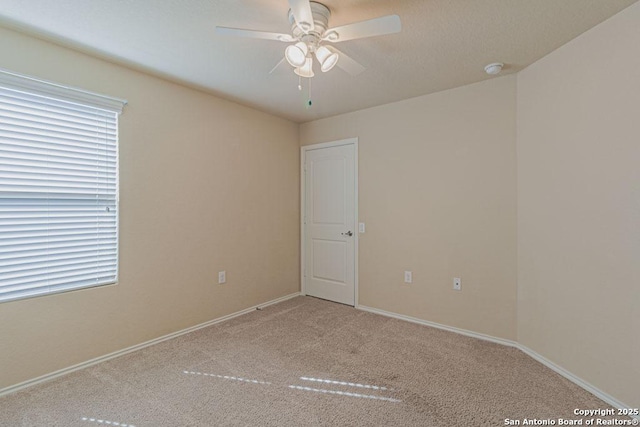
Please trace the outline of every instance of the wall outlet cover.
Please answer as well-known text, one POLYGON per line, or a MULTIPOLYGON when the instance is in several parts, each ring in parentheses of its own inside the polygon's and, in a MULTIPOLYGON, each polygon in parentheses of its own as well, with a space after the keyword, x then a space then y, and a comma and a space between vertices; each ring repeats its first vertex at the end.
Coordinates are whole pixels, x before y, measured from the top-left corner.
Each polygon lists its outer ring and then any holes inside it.
POLYGON ((405 271, 404 274, 404 282, 409 284, 412 283, 412 272, 410 271, 405 271))

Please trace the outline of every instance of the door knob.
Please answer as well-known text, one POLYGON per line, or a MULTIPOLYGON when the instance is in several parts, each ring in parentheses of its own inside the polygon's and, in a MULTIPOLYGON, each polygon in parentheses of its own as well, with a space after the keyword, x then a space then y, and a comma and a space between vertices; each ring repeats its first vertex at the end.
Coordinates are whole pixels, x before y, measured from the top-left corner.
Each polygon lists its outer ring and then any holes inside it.
POLYGON ((349 231, 345 233, 341 233, 341 235, 346 236, 351 236, 353 235, 352 231, 349 231))

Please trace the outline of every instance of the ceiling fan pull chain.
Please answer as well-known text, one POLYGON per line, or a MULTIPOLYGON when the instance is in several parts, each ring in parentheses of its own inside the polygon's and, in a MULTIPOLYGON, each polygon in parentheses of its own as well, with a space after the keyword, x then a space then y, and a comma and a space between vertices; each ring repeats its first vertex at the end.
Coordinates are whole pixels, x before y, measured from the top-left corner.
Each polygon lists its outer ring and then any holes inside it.
POLYGON ((308 93, 307 108, 309 108, 312 106, 311 91, 311 78, 308 78, 308 93))
POLYGON ((299 80, 298 89, 300 91, 302 91, 302 79, 301 81, 302 77, 300 76, 298 76, 299 80))

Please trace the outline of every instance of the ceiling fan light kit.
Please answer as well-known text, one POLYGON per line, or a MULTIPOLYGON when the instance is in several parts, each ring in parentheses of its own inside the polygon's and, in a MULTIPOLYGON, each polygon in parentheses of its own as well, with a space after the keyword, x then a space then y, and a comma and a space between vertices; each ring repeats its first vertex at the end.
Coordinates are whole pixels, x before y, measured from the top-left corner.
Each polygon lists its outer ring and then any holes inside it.
POLYGON ((314 76, 313 67, 312 68, 313 62, 311 57, 307 57, 303 65, 294 69, 294 73, 301 77, 308 78, 310 78, 314 76))
POLYGON ((324 42, 333 43, 400 32, 401 28, 400 18, 396 15, 390 15, 345 25, 329 29, 330 9, 326 6, 318 2, 307 0, 289 0, 289 8, 288 16, 291 27, 291 35, 287 34, 223 27, 216 27, 216 33, 221 34, 293 43, 286 47, 284 54, 285 59, 294 69, 294 73, 301 77, 310 78, 314 76, 313 67, 313 56, 318 62, 322 72, 327 72, 337 66, 353 76, 357 75, 364 71, 364 67, 348 56, 334 47, 324 44, 324 42))
POLYGON ((287 47, 285 50, 285 57, 289 64, 295 67, 299 67, 305 64, 307 56, 309 51, 308 46, 303 42, 301 41, 287 47))
POLYGON ((330 50, 327 46, 321 46, 316 49, 315 54, 317 59, 321 66, 321 71, 326 72, 332 69, 337 63, 339 59, 339 54, 330 50))

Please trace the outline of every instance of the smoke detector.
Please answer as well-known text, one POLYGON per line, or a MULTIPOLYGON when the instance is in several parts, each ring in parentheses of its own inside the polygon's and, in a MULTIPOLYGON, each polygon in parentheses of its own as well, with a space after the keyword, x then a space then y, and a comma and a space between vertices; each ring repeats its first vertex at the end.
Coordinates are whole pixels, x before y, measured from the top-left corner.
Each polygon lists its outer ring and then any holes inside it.
POLYGON ((492 75, 496 75, 500 73, 501 72, 504 65, 503 63, 493 63, 486 65, 484 69, 487 74, 492 75))

